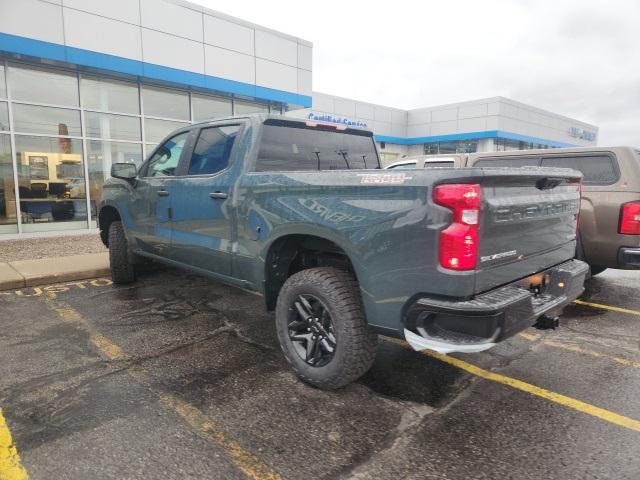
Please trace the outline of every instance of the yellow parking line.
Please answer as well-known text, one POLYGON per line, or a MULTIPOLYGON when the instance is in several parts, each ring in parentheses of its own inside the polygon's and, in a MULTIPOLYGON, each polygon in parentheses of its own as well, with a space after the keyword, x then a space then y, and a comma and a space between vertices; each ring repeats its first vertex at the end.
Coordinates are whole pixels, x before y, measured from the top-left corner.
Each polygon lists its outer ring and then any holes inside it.
MULTIPOLYGON (((249 478, 253 480, 281 480, 281 476, 264 463, 257 457, 243 448, 238 442, 226 437, 224 433, 201 411, 175 395, 165 392, 156 392, 161 402, 181 416, 186 422, 199 432, 201 436, 223 450, 233 464, 249 478)), ((108 338, 95 330, 93 326, 68 304, 51 295, 45 295, 47 305, 66 321, 81 323, 90 333, 90 341, 107 357, 112 360, 124 360, 128 358, 123 349, 114 343, 108 338)), ((132 377, 151 388, 152 384, 149 372, 141 367, 133 366, 127 370, 132 377)), ((8 477, 6 480, 22 480, 22 477, 8 477)), ((5 480, 1 475, 2 471, 0 468, 0 480, 5 480)))
MULTIPOLYGON (((635 431, 640 432, 640 421, 616 413, 552 391, 539 387, 517 379, 483 369, 459 359, 446 355, 427 350, 418 352, 424 355, 434 358, 468 372, 473 375, 511 387, 567 407, 580 412, 606 421, 635 431)), ((400 345, 408 349, 412 348, 405 342, 400 340, 389 338, 392 342, 400 345)))
POLYGON ((597 358, 605 358, 620 364, 640 369, 640 362, 622 357, 614 356, 576 346, 577 345, 568 344, 551 340, 544 340, 543 343, 547 345, 583 354, 597 358))
POLYGON ((12 437, 3 415, 2 409, 0 409, 0 480, 27 480, 28 476, 27 472, 23 466, 16 448, 13 442, 12 437))
MULTIPOLYGON (((640 362, 623 357, 616 356, 587 349, 571 344, 560 342, 553 340, 543 339, 542 344, 570 351, 587 355, 596 358, 604 358, 623 365, 635 368, 640 369, 640 362)), ((535 341, 541 338, 541 336, 524 332, 521 332, 517 335, 530 341, 535 341)))
POLYGON ((161 393, 160 398, 163 403, 169 406, 175 411, 191 426, 201 432, 204 437, 212 443, 222 448, 231 459, 236 466, 248 477, 252 479, 277 480, 281 479, 280 475, 273 471, 254 455, 248 452, 236 441, 226 438, 224 434, 209 418, 198 409, 173 394, 161 393))
POLYGON ((540 335, 536 334, 532 334, 525 332, 522 332, 518 333, 518 336, 522 337, 530 341, 535 341, 539 339, 540 337, 540 335))
POLYGON ((612 306, 596 303, 589 302, 581 300, 574 300, 573 303, 576 304, 601 309, 630 314, 633 315, 640 316, 640 311, 620 307, 612 306))

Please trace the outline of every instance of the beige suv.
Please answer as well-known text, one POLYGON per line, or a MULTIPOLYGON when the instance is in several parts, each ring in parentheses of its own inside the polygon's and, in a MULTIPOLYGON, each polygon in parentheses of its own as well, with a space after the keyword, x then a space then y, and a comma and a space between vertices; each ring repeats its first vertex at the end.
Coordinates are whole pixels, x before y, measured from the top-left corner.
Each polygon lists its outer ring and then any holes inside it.
MULTIPOLYGON (((446 158, 454 167, 473 166, 477 167, 500 166, 547 166, 573 168, 583 173, 583 193, 579 223, 579 239, 577 257, 589 263, 593 276, 607 268, 626 269, 640 269, 640 150, 629 147, 576 147, 572 148, 455 154, 446 158)), ((431 166, 424 156, 402 158, 402 168, 411 168, 411 164, 427 168, 431 166)), ((390 168, 397 168, 394 163, 390 168)))

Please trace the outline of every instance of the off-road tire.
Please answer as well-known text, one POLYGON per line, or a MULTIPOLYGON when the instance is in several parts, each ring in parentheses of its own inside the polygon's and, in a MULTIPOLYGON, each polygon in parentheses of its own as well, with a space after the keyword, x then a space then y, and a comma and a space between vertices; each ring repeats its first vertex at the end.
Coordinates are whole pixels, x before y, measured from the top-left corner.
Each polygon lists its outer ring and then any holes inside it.
POLYGON ((348 272, 331 267, 322 267, 304 270, 294 274, 285 282, 278 296, 276 308, 276 325, 279 342, 285 357, 302 380, 318 388, 330 390, 342 387, 356 380, 369 370, 375 358, 377 341, 377 335, 370 331, 365 318, 359 289, 356 279, 348 272), (322 301, 331 315, 336 341, 335 353, 330 362, 323 366, 315 367, 305 362, 294 349, 288 330, 289 311, 299 294, 311 294, 322 301))
POLYGON ((109 227, 108 238, 109 249, 110 269, 112 281, 116 284, 124 284, 133 282, 135 279, 135 270, 122 224, 120 221, 113 221, 109 227))

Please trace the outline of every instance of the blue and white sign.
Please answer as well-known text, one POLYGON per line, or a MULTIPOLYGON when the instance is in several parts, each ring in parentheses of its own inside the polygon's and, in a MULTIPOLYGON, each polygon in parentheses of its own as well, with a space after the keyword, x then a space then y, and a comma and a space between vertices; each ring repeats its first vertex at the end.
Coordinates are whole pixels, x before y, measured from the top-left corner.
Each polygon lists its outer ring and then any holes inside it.
POLYGON ((358 120, 351 119, 344 117, 334 116, 330 114, 317 114, 310 112, 307 117, 310 120, 321 121, 333 123, 346 125, 352 127, 356 127, 367 128, 368 126, 365 122, 358 120))
POLYGON ((577 127, 570 127, 569 131, 569 135, 573 137, 589 141, 595 141, 596 137, 596 133, 592 131, 585 130, 581 128, 577 127))

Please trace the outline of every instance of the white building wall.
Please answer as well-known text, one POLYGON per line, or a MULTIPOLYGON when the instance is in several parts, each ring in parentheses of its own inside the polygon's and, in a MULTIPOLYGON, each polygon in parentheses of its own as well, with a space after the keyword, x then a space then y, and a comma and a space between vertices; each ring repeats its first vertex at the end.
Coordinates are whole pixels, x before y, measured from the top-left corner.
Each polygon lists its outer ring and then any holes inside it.
POLYGON ((598 127, 502 97, 490 98, 448 105, 417 109, 408 111, 408 137, 417 137, 457 134, 498 130, 511 133, 569 144, 588 146, 597 144, 597 140, 580 139, 570 135, 570 129, 574 127, 597 133, 598 127))
POLYGON ((307 41, 275 31, 181 0, 67 0, 60 2, 33 0, 0 0, 0 32, 11 34, 168 67, 310 96, 312 87, 312 44, 307 41))
MULTIPOLYGON (((455 134, 466 134, 474 132, 499 131, 576 145, 595 145, 598 139, 591 141, 570 136, 570 128, 580 128, 597 133, 598 127, 502 97, 497 97, 454 104, 409 110, 396 109, 321 93, 313 92, 313 108, 292 112, 294 116, 305 116, 312 112, 316 114, 329 114, 363 122, 378 135, 405 138, 416 138, 455 134)), ((493 148, 493 141, 482 140, 480 148, 493 148)))
MULTIPOLYGON (((502 97, 496 97, 446 105, 409 110, 397 109, 330 95, 322 93, 313 92, 313 107, 294 111, 287 114, 297 117, 305 117, 311 113, 318 115, 331 115, 365 123, 377 136, 394 137, 401 139, 420 139, 434 136, 498 131, 503 133, 539 138, 542 144, 544 140, 567 144, 587 146, 597 145, 598 127, 502 97), (596 133, 596 140, 581 139, 570 135, 570 128, 582 129, 596 133)), ((411 155, 423 153, 423 144, 427 140, 417 140, 417 145, 399 145, 389 141, 385 142, 385 152, 411 155)), ((485 138, 478 141, 478 151, 493 151, 497 148, 492 138, 485 138)))

